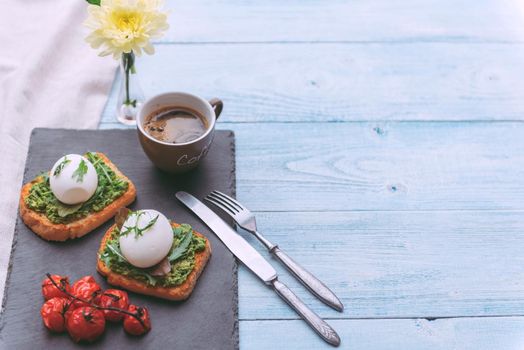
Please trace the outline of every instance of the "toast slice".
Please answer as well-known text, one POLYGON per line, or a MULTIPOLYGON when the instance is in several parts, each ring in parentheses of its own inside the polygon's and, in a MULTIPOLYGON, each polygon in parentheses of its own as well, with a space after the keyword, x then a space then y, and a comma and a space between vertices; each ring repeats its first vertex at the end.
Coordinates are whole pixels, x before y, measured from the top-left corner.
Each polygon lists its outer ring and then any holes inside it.
MULTIPOLYGON (((204 238, 206 241, 205 249, 199 252, 195 252, 195 265, 193 269, 182 284, 172 287, 150 286, 138 280, 114 272, 100 260, 99 256, 103 251, 107 242, 115 228, 116 224, 108 229, 102 240, 97 256, 97 271, 106 278, 108 283, 136 293, 148 295, 170 300, 179 301, 187 299, 193 291, 197 281, 205 267, 211 255, 211 246, 208 239, 200 233, 193 231, 195 235, 204 238)), ((172 222, 173 228, 179 225, 172 222)))
POLYGON ((114 171, 116 176, 128 182, 128 190, 102 210, 98 212, 94 212, 78 220, 65 224, 57 224, 50 221, 44 213, 40 213, 29 208, 25 202, 25 198, 29 195, 31 187, 37 183, 43 181, 43 177, 41 176, 23 186, 21 192, 19 203, 21 217, 24 223, 35 233, 45 240, 54 241, 63 241, 84 236, 113 217, 119 209, 128 205, 134 201, 136 197, 136 189, 133 183, 123 174, 118 169, 108 158, 104 153, 97 153, 104 163, 114 171))

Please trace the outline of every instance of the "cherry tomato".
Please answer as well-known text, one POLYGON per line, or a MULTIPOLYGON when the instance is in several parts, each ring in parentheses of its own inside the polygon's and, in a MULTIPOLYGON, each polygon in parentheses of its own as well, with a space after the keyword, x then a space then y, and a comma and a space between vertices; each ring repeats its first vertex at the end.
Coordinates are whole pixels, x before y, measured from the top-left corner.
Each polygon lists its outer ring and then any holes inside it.
MULTIPOLYGON (((52 283, 50 279, 46 277, 42 282, 42 293, 45 299, 45 300, 49 300, 55 297, 61 297, 68 298, 67 294, 59 289, 52 283)), ((71 289, 68 277, 64 277, 59 275, 51 275, 52 280, 58 285, 64 288, 69 293, 71 289)))
POLYGON ((143 307, 138 307, 132 304, 128 306, 128 311, 133 313, 139 317, 142 320, 143 324, 138 320, 134 317, 126 314, 124 317, 124 323, 123 321, 124 330, 128 333, 132 335, 141 335, 147 333, 151 328, 151 323, 148 310, 143 307))
POLYGON ((78 283, 97 283, 93 276, 89 275, 87 276, 85 276, 76 281, 75 284, 78 283))
POLYGON ((93 342, 101 335, 102 335, 105 329, 105 320, 104 315, 101 311, 91 307, 81 307, 74 310, 69 317, 67 321, 66 327, 72 339, 76 342, 84 341, 87 342, 93 342))
POLYGON ((71 301, 67 298, 58 297, 54 297, 46 301, 43 305, 40 312, 45 326, 51 331, 60 333, 66 331, 66 325, 67 319, 70 315, 72 311, 71 308, 71 301))
MULTIPOLYGON (((129 300, 127 292, 120 290, 112 289, 108 289, 102 293, 98 305, 104 307, 113 307, 122 309, 127 310, 129 304, 129 300)), ((108 310, 102 310, 107 321, 118 322, 122 320, 124 316, 124 314, 120 312, 108 310)))
MULTIPOLYGON (((74 283, 71 289, 71 294, 78 298, 94 303, 98 303, 100 295, 102 291, 101 287, 96 282, 92 276, 86 276, 74 283)), ((74 300, 74 306, 75 308, 83 306, 88 306, 88 304, 78 300, 74 300)))

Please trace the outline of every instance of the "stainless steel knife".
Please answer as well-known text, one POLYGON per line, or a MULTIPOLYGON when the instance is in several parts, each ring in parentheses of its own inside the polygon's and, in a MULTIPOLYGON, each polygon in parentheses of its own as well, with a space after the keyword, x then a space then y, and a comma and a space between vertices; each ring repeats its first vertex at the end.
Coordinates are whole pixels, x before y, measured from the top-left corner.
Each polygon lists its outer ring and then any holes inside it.
POLYGON ((215 213, 195 197, 186 192, 181 191, 176 193, 176 197, 203 221, 219 238, 230 251, 234 255, 247 267, 265 283, 273 288, 277 294, 297 312, 325 341, 334 346, 340 346, 340 338, 334 329, 302 302, 286 285, 279 281, 276 270, 246 241, 234 230, 215 213))

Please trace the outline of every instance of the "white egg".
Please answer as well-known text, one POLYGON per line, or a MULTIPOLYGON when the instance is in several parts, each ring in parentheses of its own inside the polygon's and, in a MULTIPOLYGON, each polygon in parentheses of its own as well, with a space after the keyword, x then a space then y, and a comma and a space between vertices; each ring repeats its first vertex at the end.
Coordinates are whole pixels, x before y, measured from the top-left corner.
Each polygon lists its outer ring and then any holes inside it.
POLYGON ((78 204, 87 201, 96 191, 98 184, 98 175, 93 165, 89 160, 82 156, 77 154, 68 154, 57 161, 51 169, 49 180, 51 189, 56 198, 61 202, 69 205, 78 204), (88 171, 80 177, 75 174, 83 160, 88 171), (56 170, 60 167, 58 173, 56 170))
POLYGON ((136 227, 142 230, 158 216, 154 225, 142 232, 141 235, 136 235, 136 231, 131 231, 126 235, 121 235, 119 239, 120 247, 123 256, 133 265, 140 268, 145 268, 153 266, 157 264, 167 256, 172 246, 174 238, 172 227, 168 219, 161 213, 155 210, 148 209, 135 212, 128 216, 122 227, 121 234, 130 228, 136 227))

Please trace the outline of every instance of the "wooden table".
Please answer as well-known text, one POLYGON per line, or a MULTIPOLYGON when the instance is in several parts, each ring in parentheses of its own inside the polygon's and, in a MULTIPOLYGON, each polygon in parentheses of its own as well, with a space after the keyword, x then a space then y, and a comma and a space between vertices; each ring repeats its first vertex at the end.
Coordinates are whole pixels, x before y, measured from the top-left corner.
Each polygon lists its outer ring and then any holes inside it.
MULTIPOLYGON (((342 349, 524 349, 524 340, 524 7, 515 0, 386 0, 364 1, 347 0, 229 1, 196 0, 170 2, 172 27, 166 37, 156 45, 157 54, 137 60, 142 86, 148 96, 165 91, 189 91, 209 98, 222 97, 226 105, 218 127, 236 132, 238 198, 257 213, 261 230, 332 288, 342 298, 347 310, 340 314, 324 306, 275 263, 275 267, 301 298, 335 327, 342 337, 342 349)), ((239 269, 240 341, 242 349, 307 349, 328 348, 274 293, 266 288, 244 268, 239 269)), ((117 91, 113 88, 100 128, 120 127, 113 118, 117 91)))

